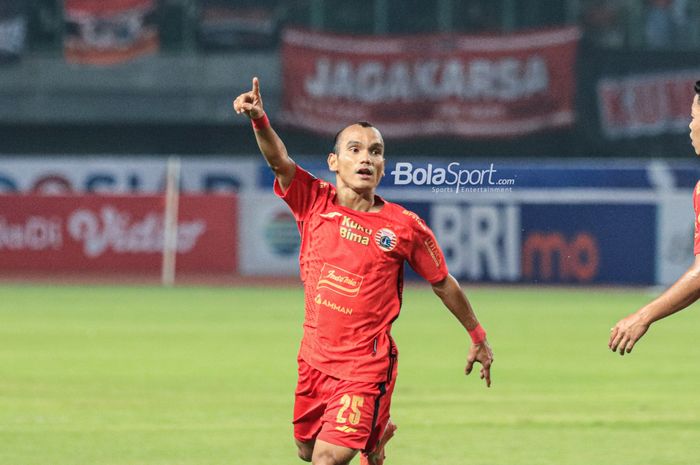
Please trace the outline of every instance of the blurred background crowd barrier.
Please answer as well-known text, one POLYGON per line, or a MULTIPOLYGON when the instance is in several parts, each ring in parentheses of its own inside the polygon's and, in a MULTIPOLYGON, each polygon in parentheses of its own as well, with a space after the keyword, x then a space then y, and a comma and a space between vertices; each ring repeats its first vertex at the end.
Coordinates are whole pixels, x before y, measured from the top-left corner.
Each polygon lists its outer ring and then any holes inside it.
POLYGON ((327 150, 327 142, 309 133, 334 134, 339 123, 364 115, 396 137, 396 153, 556 156, 633 156, 676 157, 687 153, 687 103, 700 67, 700 3, 687 0, 525 0, 258 0, 0 0, 0 150, 19 153, 250 153, 246 122, 232 115, 229 100, 249 88, 252 74, 260 75, 267 109, 284 136, 303 154, 327 150))
POLYGON ((299 233, 284 204, 270 194, 271 178, 258 152, 247 119, 232 114, 231 101, 259 75, 266 110, 295 159, 332 182, 323 163, 337 129, 357 120, 370 120, 382 130, 388 142, 388 172, 379 192, 424 217, 435 231, 455 276, 477 282, 558 283, 641 285, 672 282, 692 260, 693 219, 691 193, 700 171, 693 163, 687 128, 694 82, 700 78, 700 3, 688 0, 562 0, 558 1, 460 0, 0 0, 0 207, 0 272, 112 271, 141 272, 157 268, 163 233, 162 194, 167 156, 178 154, 182 162, 178 271, 253 276, 295 276, 299 233), (436 169, 448 170, 455 163, 468 172, 490 170, 503 184, 473 183, 466 187, 488 188, 456 192, 458 186, 427 182, 436 169))

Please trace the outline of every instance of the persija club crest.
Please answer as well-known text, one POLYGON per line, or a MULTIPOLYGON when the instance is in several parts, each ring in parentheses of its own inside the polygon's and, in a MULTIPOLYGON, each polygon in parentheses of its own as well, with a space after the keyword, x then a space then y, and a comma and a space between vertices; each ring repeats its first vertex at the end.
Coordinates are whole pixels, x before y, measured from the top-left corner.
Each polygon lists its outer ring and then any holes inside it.
POLYGON ((395 233, 391 230, 387 228, 380 228, 376 233, 374 237, 376 243, 381 250, 388 252, 394 249, 397 243, 397 237, 395 233))

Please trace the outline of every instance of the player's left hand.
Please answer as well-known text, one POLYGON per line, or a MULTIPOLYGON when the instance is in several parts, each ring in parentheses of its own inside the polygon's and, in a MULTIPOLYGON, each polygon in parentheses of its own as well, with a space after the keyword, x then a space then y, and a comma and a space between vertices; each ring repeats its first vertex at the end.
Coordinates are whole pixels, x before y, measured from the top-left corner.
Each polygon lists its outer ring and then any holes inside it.
POLYGON ((480 370, 480 378, 485 380, 487 387, 491 386, 490 368, 491 368, 494 359, 492 350, 486 339, 482 343, 470 346, 465 373, 468 376, 471 372, 475 362, 479 362, 482 366, 480 370))
POLYGON ((631 352, 636 342, 646 333, 649 328, 649 323, 646 322, 640 312, 636 312, 619 321, 611 330, 608 347, 614 352, 619 351, 620 355, 631 352))

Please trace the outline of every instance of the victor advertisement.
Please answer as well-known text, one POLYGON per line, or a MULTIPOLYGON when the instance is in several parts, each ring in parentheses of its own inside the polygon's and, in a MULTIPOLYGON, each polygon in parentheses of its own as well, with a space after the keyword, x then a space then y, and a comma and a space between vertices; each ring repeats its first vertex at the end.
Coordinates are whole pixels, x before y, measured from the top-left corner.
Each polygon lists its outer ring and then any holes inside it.
MULTIPOLYGON (((32 271, 43 272, 123 272, 134 273, 159 272, 161 265, 164 236, 164 196, 102 196, 92 195, 59 196, 11 195, 0 197, 0 272, 32 271)), ((202 195, 198 196, 180 196, 177 237, 177 271, 199 273, 235 273, 237 264, 236 229, 236 198, 229 195, 202 195)))

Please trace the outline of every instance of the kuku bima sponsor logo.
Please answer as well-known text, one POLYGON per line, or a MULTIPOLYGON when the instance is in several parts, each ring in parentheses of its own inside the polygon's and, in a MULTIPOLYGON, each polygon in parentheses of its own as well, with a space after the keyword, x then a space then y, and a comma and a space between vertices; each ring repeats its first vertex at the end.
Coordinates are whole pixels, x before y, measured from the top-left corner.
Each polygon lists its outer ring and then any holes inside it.
POLYGON ((369 237, 366 235, 371 235, 372 229, 364 227, 347 216, 343 216, 339 229, 339 233, 342 238, 367 246, 369 243, 369 237))

